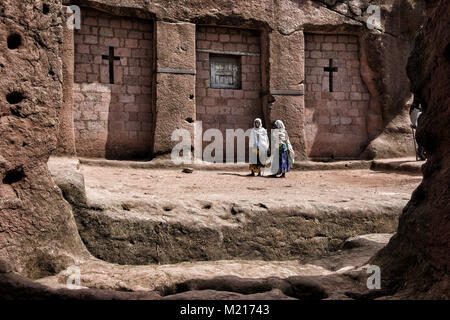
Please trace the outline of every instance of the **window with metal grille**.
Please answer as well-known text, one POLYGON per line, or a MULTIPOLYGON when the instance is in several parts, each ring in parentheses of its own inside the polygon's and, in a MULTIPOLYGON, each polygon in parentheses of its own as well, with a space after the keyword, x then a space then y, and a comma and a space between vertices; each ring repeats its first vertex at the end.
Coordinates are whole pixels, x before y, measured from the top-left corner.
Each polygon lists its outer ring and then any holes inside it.
POLYGON ((210 88, 229 89, 241 89, 241 56, 235 55, 215 55, 211 54, 209 58, 210 58, 210 88))

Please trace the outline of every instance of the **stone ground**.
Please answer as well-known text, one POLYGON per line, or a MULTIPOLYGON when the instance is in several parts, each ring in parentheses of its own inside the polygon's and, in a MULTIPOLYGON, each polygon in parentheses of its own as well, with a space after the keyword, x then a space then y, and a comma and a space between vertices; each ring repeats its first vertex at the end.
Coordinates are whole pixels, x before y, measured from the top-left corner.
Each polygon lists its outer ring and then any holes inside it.
MULTIPOLYGON (((194 262, 187 262, 169 265, 158 265, 136 266, 111 264, 95 259, 80 262, 81 288, 91 288, 124 292, 153 292, 155 296, 145 297, 153 299, 284 299, 300 298, 321 299, 349 299, 368 292, 365 287, 366 276, 364 269, 369 258, 389 241, 391 234, 373 234, 352 238, 346 241, 345 249, 335 253, 331 256, 305 263, 293 260, 289 261, 271 261, 245 260, 194 262), (321 295, 315 296, 318 290, 321 295)), ((53 289, 66 289, 66 281, 73 273, 66 269, 55 276, 40 279, 36 281, 53 289)))
MULTIPOLYGON (((393 173, 389 173, 367 170, 355 170, 301 171, 293 171, 287 174, 287 179, 260 177, 246 177, 248 172, 202 171, 196 170, 191 174, 182 173, 180 169, 155 169, 151 170, 89 166, 83 165, 81 170, 85 178, 87 195, 92 204, 103 206, 112 206, 128 202, 138 202, 156 198, 173 209, 160 214, 171 218, 177 210, 173 202, 193 203, 192 209, 211 202, 237 202, 262 203, 268 206, 278 204, 321 203, 331 203, 357 207, 364 206, 371 203, 377 206, 390 205, 398 201, 404 205, 410 198, 412 192, 422 180, 422 176, 393 173)), ((194 213, 199 218, 210 219, 212 210, 208 210, 207 215, 199 210, 194 213)))
MULTIPOLYGON (((422 178, 418 175, 367 170, 291 171, 286 179, 262 177, 247 177, 245 170, 196 170, 192 173, 183 173, 181 168, 149 169, 92 165, 79 165, 77 160, 54 158, 48 163, 57 185, 77 180, 71 171, 76 171, 84 175, 87 205, 82 205, 83 197, 68 187, 62 187, 64 195, 72 205, 81 237, 94 257, 78 262, 81 272, 81 285, 86 288, 107 289, 119 291, 153 291, 156 298, 172 299, 195 298, 237 299, 256 298, 288 299, 295 298, 318 298, 341 299, 354 298, 365 292, 364 263, 385 245, 396 228, 398 216, 422 178), (171 239, 151 239, 155 225, 183 226, 176 234, 161 227, 158 232, 171 239), (314 247, 316 251, 308 252, 301 260, 293 249, 314 247), (221 242, 210 237, 201 238, 212 229, 222 235, 221 242), (148 251, 153 242, 158 242, 164 254, 148 251), (273 225, 255 224, 258 220, 270 220, 279 229, 273 230, 273 225), (153 255, 154 261, 141 260, 137 258, 153 255), (247 241, 260 255, 256 254, 246 246, 247 241), (200 254, 190 247, 202 247, 200 254), (210 253, 221 250, 225 253, 217 255, 210 253), (262 229, 252 235, 252 228, 262 229), (295 220, 310 215, 308 220, 295 220), (302 237, 303 243, 292 241, 302 237), (323 248, 337 241, 338 245, 323 248), (348 291, 355 291, 357 296, 350 295, 348 291), (150 238, 141 240, 143 234, 150 238), (237 242, 234 247, 227 242, 237 242), (116 256, 123 260, 114 261, 116 256), (352 225, 348 220, 356 220, 352 225)), ((55 288, 64 288, 70 272, 66 270, 56 275, 40 279, 39 283, 55 288)))
POLYGON ((247 171, 210 171, 195 170, 192 174, 182 173, 180 169, 135 169, 87 166, 82 166, 81 171, 85 178, 88 207, 75 207, 75 216, 81 237, 91 252, 100 259, 114 263, 125 264, 172 263, 187 261, 202 261, 231 259, 280 260, 313 256, 317 257, 338 250, 347 238, 370 233, 394 233, 397 227, 398 217, 409 199, 411 192, 420 183, 420 176, 362 170, 292 171, 286 179, 262 177, 247 177, 247 171))

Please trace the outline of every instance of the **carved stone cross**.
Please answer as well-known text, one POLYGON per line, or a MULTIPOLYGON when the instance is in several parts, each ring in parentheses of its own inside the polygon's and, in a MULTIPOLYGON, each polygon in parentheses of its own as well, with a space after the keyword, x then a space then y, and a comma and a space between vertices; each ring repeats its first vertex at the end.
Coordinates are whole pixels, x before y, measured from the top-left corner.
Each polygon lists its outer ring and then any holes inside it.
POLYGON ((329 59, 329 66, 324 68, 325 73, 326 72, 329 72, 329 91, 332 92, 333 92, 333 73, 338 71, 338 69, 337 67, 333 67, 333 59, 329 59))
POLYGON ((114 61, 120 60, 120 57, 116 56, 114 56, 114 47, 109 47, 109 55, 102 55, 102 59, 107 60, 109 60, 109 70, 110 80, 110 84, 114 84, 114 61))

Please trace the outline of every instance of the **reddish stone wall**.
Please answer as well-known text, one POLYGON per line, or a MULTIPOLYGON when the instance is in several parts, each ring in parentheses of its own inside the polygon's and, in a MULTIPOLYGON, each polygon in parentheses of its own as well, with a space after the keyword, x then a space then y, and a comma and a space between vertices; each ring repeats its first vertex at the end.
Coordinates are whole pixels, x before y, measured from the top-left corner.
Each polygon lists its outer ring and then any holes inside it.
POLYGON ((370 95, 361 78, 358 37, 349 35, 331 35, 305 34, 306 47, 305 52, 305 76, 306 87, 305 94, 306 116, 306 132, 308 156, 322 158, 355 158, 359 156, 366 146, 368 142, 366 119, 370 95), (333 86, 334 92, 329 91, 329 72, 324 71, 324 68, 329 66, 329 59, 333 59, 333 65, 339 69, 333 75, 333 86))
POLYGON ((153 25, 149 21, 114 16, 91 9, 82 8, 82 29, 75 31, 75 74, 74 97, 74 116, 77 154, 83 156, 102 157, 118 159, 129 158, 142 158, 150 155, 152 147, 152 101, 153 25), (114 61, 114 84, 110 84, 109 61, 102 58, 103 55, 109 56, 109 46, 114 47, 114 55, 120 57, 120 61, 114 61))
POLYGON ((225 139, 225 129, 243 129, 244 131, 253 126, 253 120, 258 117, 263 118, 262 102, 260 97, 261 85, 261 78, 260 55, 261 50, 260 41, 260 36, 258 31, 231 28, 199 26, 197 30, 196 39, 197 53, 196 64, 197 71, 196 80, 196 116, 198 120, 203 122, 203 129, 216 128, 222 131, 225 139), (241 56, 241 67, 242 85, 240 90, 228 89, 218 89, 210 88, 210 53, 201 50, 213 50, 229 52, 239 52, 253 54, 241 56))

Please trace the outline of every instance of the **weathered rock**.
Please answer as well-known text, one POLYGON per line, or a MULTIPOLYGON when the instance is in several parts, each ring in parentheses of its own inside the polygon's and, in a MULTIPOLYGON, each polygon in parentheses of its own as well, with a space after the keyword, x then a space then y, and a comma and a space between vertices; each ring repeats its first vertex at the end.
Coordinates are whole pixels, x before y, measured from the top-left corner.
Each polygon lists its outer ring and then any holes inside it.
POLYGON ((445 53, 450 42, 450 31, 447 24, 450 19, 450 5, 448 1, 441 0, 437 1, 427 1, 427 22, 423 28, 423 35, 418 37, 416 47, 410 59, 410 76, 415 93, 423 99, 425 111, 420 119, 417 135, 419 142, 426 148, 428 159, 423 167, 424 177, 423 182, 414 192, 411 200, 405 208, 400 219, 398 231, 386 247, 376 255, 372 262, 379 265, 383 271, 383 285, 387 292, 401 298, 408 297, 431 299, 448 299, 450 290, 449 263, 450 235, 450 197, 448 183, 450 179, 450 133, 448 129, 450 116, 450 99, 448 92, 450 85, 450 65, 445 53))
POLYGON ((62 21, 59 15, 61 4, 57 0, 45 1, 50 9, 48 13, 44 12, 42 3, 33 1, 7 1, 0 2, 0 137, 0 234, 0 256, 6 259, 13 269, 31 278, 57 273, 81 257, 89 256, 80 239, 69 205, 64 201, 60 190, 52 180, 47 168, 47 161, 52 151, 56 148, 57 137, 58 111, 62 102, 62 73, 59 48, 62 38, 62 21))
MULTIPOLYGON (((57 142, 58 111, 62 102, 62 77, 59 45, 62 38, 61 0, 46 0, 47 11, 41 2, 28 0, 18 1, 5 0, 0 3, 0 134, 0 199, 0 255, 12 267, 2 267, 2 271, 17 271, 31 279, 58 273, 69 265, 87 259, 89 255, 81 241, 69 206, 49 174, 46 163, 57 142)), ((447 1, 438 0, 435 7, 430 5, 429 12, 430 21, 424 28, 424 58, 412 87, 427 102, 427 109, 418 130, 418 137, 431 156, 424 170, 425 181, 415 192, 401 219, 398 233, 387 248, 380 253, 375 262, 383 266, 385 286, 391 289, 404 288, 399 294, 417 297, 448 297, 449 208, 448 181, 449 135, 447 122, 449 118, 448 75, 448 34, 449 6, 447 1)), ((303 29, 310 31, 340 31, 361 32, 369 67, 389 77, 375 79, 373 87, 368 83, 370 93, 380 96, 380 106, 372 108, 375 113, 383 114, 381 130, 385 130, 391 121, 402 114, 409 96, 409 89, 405 77, 406 53, 411 46, 408 36, 421 19, 419 1, 387 1, 382 11, 388 19, 385 25, 386 34, 366 30, 358 21, 329 10, 325 7, 316 8, 311 1, 303 2, 280 1, 276 7, 273 1, 249 1, 243 2, 215 1, 187 2, 183 0, 146 3, 144 11, 140 1, 126 1, 126 10, 108 0, 85 2, 116 14, 132 13, 136 16, 147 18, 150 11, 160 21, 208 22, 213 24, 234 23, 248 27, 263 26, 268 30, 289 36, 303 29), (267 22, 267 16, 276 18, 267 22), (397 19, 404 16, 407 21, 397 19)), ((2 272, 0 282, 0 296, 5 297, 47 298, 57 296, 89 299, 102 297, 89 290, 74 293, 56 292, 10 272, 2 272)), ((127 274, 129 269, 97 262, 90 265, 92 278, 99 279, 98 269, 110 270, 110 280, 117 274, 127 274)), ((139 298, 141 294, 105 293, 104 298, 139 298)), ((295 101, 280 101, 278 109, 291 108, 295 101)), ((166 101, 179 101, 171 95, 166 101)), ((164 279, 164 273, 159 273, 157 277, 164 279)), ((299 85, 303 79, 296 77, 299 85)), ((333 279, 335 287, 339 280, 333 279)))
POLYGON ((401 172, 419 175, 423 174, 422 173, 422 166, 424 163, 424 161, 418 161, 413 158, 400 159, 402 158, 391 161, 387 160, 375 160, 372 162, 371 169, 376 171, 401 172))
POLYGON ((343 246, 343 247, 347 249, 365 247, 373 245, 374 241, 376 243, 386 244, 388 242, 392 235, 390 234, 367 234, 369 235, 365 235, 354 237, 352 237, 346 240, 343 246))
POLYGON ((422 179, 417 176, 390 175, 368 171, 291 172, 287 181, 279 179, 270 183, 264 178, 248 178, 245 174, 199 171, 192 175, 185 175, 177 170, 157 169, 153 170, 83 166, 87 186, 89 207, 73 205, 80 234, 90 251, 99 259, 122 264, 174 263, 178 262, 229 259, 251 259, 280 260, 320 256, 340 249, 346 239, 356 235, 378 232, 391 233, 396 229, 398 216, 409 198, 409 193, 422 179), (283 197, 277 200, 267 195, 273 190, 283 190, 283 197))
POLYGON ((319 1, 324 3, 325 4, 329 6, 334 6, 337 2, 339 0, 319 0, 319 1))
MULTIPOLYGON (((415 152, 413 136, 413 132, 408 121, 409 118, 408 107, 403 110, 401 114, 397 115, 385 128, 381 134, 373 140, 369 144, 361 156, 366 159, 374 159, 391 158, 409 156, 415 156, 415 152)), ((410 104, 406 105, 410 107, 410 104)))
MULTIPOLYGON (((274 297, 288 299, 286 298, 305 300, 319 300, 329 297, 325 290, 316 280, 306 277, 295 276, 284 279, 275 278, 259 279, 249 279, 227 276, 229 277, 219 277, 211 279, 201 279, 191 280, 181 283, 176 284, 173 288, 161 288, 165 295, 172 294, 172 298, 183 298, 187 292, 191 293, 189 297, 195 296, 205 299, 208 293, 225 292, 236 293, 244 295, 250 299, 258 297, 273 298, 274 297), (200 296, 197 294, 204 291, 204 295, 200 296)), ((227 298, 236 297, 236 295, 227 298)), ((222 299, 224 298, 222 293, 222 299)))
MULTIPOLYGON (((193 298, 206 299, 214 297, 220 299, 228 297, 235 299, 247 298, 262 299, 274 298, 307 299, 350 299, 352 295, 357 298, 367 293, 365 269, 361 267, 386 241, 385 237, 376 240, 381 242, 366 243, 360 248, 346 249, 326 257, 303 264, 296 261, 274 261, 242 260, 198 262, 188 262, 170 265, 124 266, 110 264, 97 260, 91 260, 79 265, 81 286, 89 288, 116 290, 134 292, 155 291, 165 299, 180 299, 193 298), (347 292, 353 293, 350 297, 347 292)), ((40 279, 38 282, 56 289, 65 287, 66 282, 71 273, 68 269, 56 275, 40 279)), ((373 239, 373 235, 367 236, 373 239)))
POLYGON ((72 205, 83 206, 87 205, 86 190, 85 191, 84 175, 79 171, 80 165, 79 159, 74 158, 70 159, 53 157, 49 159, 48 166, 51 173, 52 177, 56 184, 61 190, 65 199, 72 205))
MULTIPOLYGON (((193 123, 192 119, 196 119, 195 110, 196 103, 195 96, 196 92, 195 87, 195 75, 183 74, 173 74, 157 73, 157 95, 158 99, 156 103, 156 120, 154 150, 155 153, 169 153, 177 142, 171 140, 171 135, 174 130, 183 128, 189 131, 193 137, 193 123)), ((195 32, 195 25, 191 23, 172 23, 160 21, 157 24, 157 40, 156 44, 158 53, 157 66, 158 69, 168 69, 195 70, 196 59, 195 32)))
MULTIPOLYGON (((63 23, 62 26, 63 30, 62 43, 60 47, 60 57, 62 57, 62 91, 63 99, 61 107, 58 111, 59 127, 58 126, 57 148, 53 153, 69 156, 76 156, 74 126, 74 100, 73 102, 74 68, 74 45, 73 30, 69 29, 67 25, 63 23)), ((69 13, 63 11, 62 14, 63 19, 69 19, 69 13)), ((49 72, 54 72, 53 70, 49 72)))
POLYGON ((325 255, 320 258, 310 258, 302 259, 303 263, 306 263, 322 267, 332 271, 346 270, 350 266, 360 266, 368 262, 373 255, 373 253, 383 248, 392 236, 392 234, 369 234, 349 238, 345 240, 341 250, 331 253, 325 255))
POLYGON ((5 261, 4 260, 0 260, 0 273, 7 273, 12 271, 12 269, 10 265, 5 261))
MULTIPOLYGON (((177 221, 163 222, 160 218, 142 217, 132 213, 123 214, 118 211, 104 210, 75 209, 80 235, 92 254, 105 261, 122 264, 174 263, 186 261, 218 260, 227 259, 249 259, 282 260, 312 256, 316 257, 338 250, 349 235, 371 232, 392 232, 396 229, 397 209, 366 215, 368 208, 352 212, 331 206, 312 208, 297 206, 297 209, 283 207, 277 208, 272 206, 269 210, 252 207, 236 214, 235 222, 232 222, 232 212, 223 218, 230 221, 217 226, 177 221)), ((125 213, 129 211, 129 207, 122 207, 125 213)), ((142 210, 134 206, 133 211, 142 210)), ((219 205, 229 207, 225 202, 219 205)))

